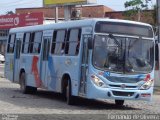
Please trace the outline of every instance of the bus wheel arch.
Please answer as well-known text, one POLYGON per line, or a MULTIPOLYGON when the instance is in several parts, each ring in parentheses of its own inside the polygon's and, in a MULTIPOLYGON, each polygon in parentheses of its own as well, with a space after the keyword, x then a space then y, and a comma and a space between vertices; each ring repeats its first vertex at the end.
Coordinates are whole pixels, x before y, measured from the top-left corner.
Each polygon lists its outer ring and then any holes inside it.
POLYGON ((69 74, 64 74, 61 81, 61 93, 65 95, 66 91, 67 83, 68 85, 68 80, 71 80, 69 74))
POLYGON ((69 75, 70 74, 64 74, 62 78, 61 87, 62 85, 61 89, 62 87, 62 91, 63 97, 64 95, 68 105, 70 105, 74 104, 74 97, 72 95, 72 86, 71 79, 69 75))
POLYGON ((38 88, 34 87, 27 86, 26 81, 26 74, 24 69, 22 69, 20 70, 19 79, 20 89, 22 93, 26 94, 30 93, 34 93, 38 90, 36 89, 38 88))
POLYGON ((25 71, 23 68, 20 70, 19 77, 19 85, 21 81, 20 82, 21 74, 26 72, 25 71))
POLYGON ((19 80, 20 88, 21 92, 25 94, 28 93, 29 88, 28 87, 27 85, 26 87, 26 75, 24 69, 21 69, 20 71, 19 80))

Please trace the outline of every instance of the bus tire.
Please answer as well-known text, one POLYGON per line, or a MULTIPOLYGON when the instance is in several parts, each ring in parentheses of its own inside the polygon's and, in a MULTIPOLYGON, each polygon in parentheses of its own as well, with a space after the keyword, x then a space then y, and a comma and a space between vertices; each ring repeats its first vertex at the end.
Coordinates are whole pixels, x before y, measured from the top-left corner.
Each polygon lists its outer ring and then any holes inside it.
POLYGON ((123 106, 124 104, 124 100, 115 100, 115 105, 118 106, 123 106))
POLYGON ((22 72, 20 76, 20 89, 22 93, 27 94, 29 91, 29 87, 27 86, 26 85, 25 72, 22 72))
POLYGON ((27 86, 28 88, 28 93, 33 94, 37 92, 37 88, 35 87, 27 86))
POLYGON ((71 81, 70 80, 66 81, 68 82, 66 88, 66 101, 68 105, 73 105, 74 103, 74 98, 71 93, 72 89, 71 91, 71 81))

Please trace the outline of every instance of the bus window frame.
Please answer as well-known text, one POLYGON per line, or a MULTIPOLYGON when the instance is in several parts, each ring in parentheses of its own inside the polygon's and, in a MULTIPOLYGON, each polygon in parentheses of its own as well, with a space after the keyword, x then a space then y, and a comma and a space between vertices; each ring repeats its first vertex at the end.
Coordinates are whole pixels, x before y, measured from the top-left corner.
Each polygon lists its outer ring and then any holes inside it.
POLYGON ((13 33, 9 35, 9 37, 7 45, 7 54, 13 54, 14 52, 15 47, 16 35, 17 34, 13 33), (11 43, 12 35, 14 35, 14 41, 12 42, 11 43), (12 50, 12 52, 10 49, 10 45, 13 45, 12 50))
POLYGON ((68 29, 67 37, 65 45, 65 55, 68 56, 78 56, 79 55, 80 47, 82 36, 82 28, 80 27, 76 27, 78 28, 72 28, 68 29), (73 30, 78 30, 78 35, 76 39, 78 40, 74 41, 72 41, 74 40, 70 41, 70 37, 72 29, 73 30), (70 43, 77 43, 75 51, 75 54, 69 54, 70 43), (78 50, 77 52, 77 48, 78 46, 78 50))
POLYGON ((57 29, 53 31, 53 36, 51 42, 51 46, 52 44, 50 52, 53 56, 54 55, 60 56, 64 54, 65 48, 65 43, 68 31, 67 29, 57 29), (65 31, 64 40, 65 41, 59 41, 57 42, 57 37, 58 31, 65 31), (61 52, 59 53, 55 53, 57 51, 55 51, 57 43, 60 43, 62 44, 61 48, 61 52), (54 52, 53 51, 52 47, 53 49, 53 44, 54 46, 54 52), (56 38, 55 35, 55 31, 56 33, 56 38), (53 41, 54 39, 54 43, 53 41))
POLYGON ((29 46, 30 42, 29 44, 30 40, 31 34, 30 32, 28 32, 24 33, 24 35, 23 40, 21 53, 24 54, 28 54, 29 52, 29 46), (25 45, 28 44, 27 52, 23 51, 25 50, 25 45), (27 34, 29 34, 29 38, 27 42, 26 43, 26 38, 27 34))
POLYGON ((25 32, 24 35, 23 40, 21 53, 24 54, 38 54, 36 55, 40 54, 41 50, 42 41, 43 35, 43 31, 35 31, 33 32, 25 32), (41 37, 39 38, 41 38, 39 42, 34 42, 35 40, 35 34, 39 32, 41 32, 41 37), (34 43, 39 43, 40 44, 38 48, 38 52, 33 52, 34 47, 34 43), (26 34, 30 34, 29 41, 30 42, 25 42, 26 34), (28 51, 26 52, 24 52, 24 48, 27 43, 28 45, 28 51))

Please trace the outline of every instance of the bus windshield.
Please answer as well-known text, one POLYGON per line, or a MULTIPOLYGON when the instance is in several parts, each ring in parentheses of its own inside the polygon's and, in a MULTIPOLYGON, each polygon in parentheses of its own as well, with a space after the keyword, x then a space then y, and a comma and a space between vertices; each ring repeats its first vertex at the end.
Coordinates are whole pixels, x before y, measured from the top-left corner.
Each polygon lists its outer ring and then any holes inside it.
POLYGON ((146 73, 150 72, 153 68, 154 58, 154 44, 152 40, 139 38, 127 37, 114 36, 110 34, 108 35, 95 35, 94 47, 93 56, 93 64, 96 68, 100 69, 105 70, 116 72, 132 74, 137 73, 146 73))

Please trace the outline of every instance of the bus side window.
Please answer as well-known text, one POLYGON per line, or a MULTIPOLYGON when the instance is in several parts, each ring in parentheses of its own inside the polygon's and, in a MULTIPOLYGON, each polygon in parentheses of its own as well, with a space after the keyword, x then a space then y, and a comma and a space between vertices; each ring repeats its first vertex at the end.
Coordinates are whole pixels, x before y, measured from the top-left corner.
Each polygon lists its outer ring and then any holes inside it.
MULTIPOLYGON (((56 46, 55 46, 54 54, 58 54, 59 55, 64 53, 64 48, 65 48, 65 37, 66 37, 66 30, 58 30, 56 36, 53 36, 53 37, 56 37, 56 46)), ((53 44, 52 45, 53 45, 53 44)), ((52 46, 53 47, 53 46, 52 46)))
POLYGON ((29 42, 31 34, 29 33, 25 33, 23 43, 22 49, 22 53, 28 53, 29 51, 29 42))
POLYGON ((53 34, 52 45, 51 52, 53 55, 55 51, 56 41, 57 31, 54 31, 53 34))
POLYGON ((29 53, 33 53, 33 46, 35 33, 31 33, 30 39, 29 42, 29 53))
POLYGON ((78 55, 80 46, 81 33, 81 29, 71 29, 69 33, 69 36, 67 41, 68 45, 68 49, 66 51, 67 54, 70 55, 78 55))
POLYGON ((8 47, 7 48, 7 53, 13 53, 14 52, 15 40, 15 34, 10 34, 12 35, 9 35, 8 47))
POLYGON ((32 53, 40 53, 41 44, 42 38, 42 32, 35 32, 33 43, 33 46, 32 53))

